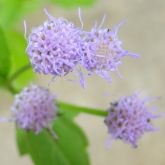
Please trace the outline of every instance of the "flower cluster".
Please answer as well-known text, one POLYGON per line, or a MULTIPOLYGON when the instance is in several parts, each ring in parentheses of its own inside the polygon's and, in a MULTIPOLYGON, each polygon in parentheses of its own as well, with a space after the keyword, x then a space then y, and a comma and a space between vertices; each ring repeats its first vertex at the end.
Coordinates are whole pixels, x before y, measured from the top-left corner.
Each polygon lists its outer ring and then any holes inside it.
POLYGON ((43 128, 50 126, 49 125, 56 116, 57 110, 55 103, 55 96, 51 94, 48 90, 33 84, 28 87, 24 88, 21 93, 20 93, 15 96, 15 100, 12 107, 11 112, 12 110, 12 116, 16 123, 18 127, 22 128, 26 130, 30 130, 36 132, 34 133, 39 133, 42 129, 43 128))
POLYGON ((124 142, 130 144, 134 147, 137 147, 137 143, 138 141, 142 136, 145 132, 155 131, 157 129, 152 126, 151 120, 156 118, 160 116, 158 115, 154 115, 148 107, 147 109, 146 103, 150 100, 146 99, 140 99, 138 94, 136 93, 131 96, 126 97, 122 97, 119 101, 112 104, 109 110, 109 113, 105 120, 105 124, 106 124, 108 128, 108 132, 111 134, 112 138, 111 140, 114 139, 120 139, 124 142))
MULTIPOLYGON (((52 16, 46 12, 50 20, 46 22, 42 25, 38 27, 33 29, 28 39, 27 53, 29 57, 35 72, 40 73, 53 75, 54 77, 59 76, 64 76, 70 72, 76 69, 77 65, 80 65, 87 70, 89 76, 94 73, 104 78, 111 82, 109 74, 110 71, 118 73, 118 67, 121 63, 121 58, 127 55, 134 57, 138 57, 138 56, 123 49, 122 46, 122 42, 118 39, 117 34, 120 25, 116 26, 112 31, 108 28, 102 29, 100 25, 99 27, 94 26, 90 32, 84 30, 77 27, 71 22, 62 18, 56 19, 52 16)), ((80 19, 81 23, 83 21, 80 19)))
POLYGON ((26 50, 31 62, 35 72, 40 73, 47 74, 51 74, 55 76, 63 76, 67 74, 75 69, 75 67, 79 61, 81 53, 81 46, 82 42, 81 33, 82 33, 80 29, 76 27, 75 26, 72 22, 68 22, 68 21, 62 18, 56 19, 53 17, 48 15, 50 20, 45 22, 44 23, 44 24, 38 27, 33 29, 28 39, 28 45, 26 50))
MULTIPOLYGON (((71 22, 63 18, 56 19, 46 11, 45 11, 49 19, 40 26, 33 29, 28 39, 28 43, 26 51, 29 57, 35 72, 45 74, 50 74, 55 77, 58 76, 62 77, 75 70, 79 73, 80 82, 83 87, 85 82, 83 72, 76 66, 82 66, 87 71, 88 75, 95 74, 102 77, 111 83, 111 77, 109 76, 109 72, 119 73, 118 68, 121 63, 124 56, 138 57, 138 55, 125 50, 122 48, 122 44, 117 35, 120 24, 111 30, 108 28, 102 28, 105 16, 100 26, 95 25, 90 32, 83 30, 83 23, 80 16, 80 21, 82 25, 82 28, 77 27, 71 22)), ((95 114, 99 114, 107 115, 105 119, 105 123, 108 128, 108 132, 111 136, 111 140, 119 139, 126 143, 131 144, 134 148, 137 147, 138 140, 142 137, 145 132, 155 131, 156 129, 150 121, 160 116, 152 114, 152 109, 148 108, 146 104, 150 99, 141 99, 138 93, 134 93, 133 95, 121 97, 117 102, 112 103, 109 111, 104 114, 96 111, 95 114)), ((28 87, 24 88, 21 93, 17 94, 11 109, 12 113, 12 118, 8 119, 1 119, 1 121, 15 121, 18 127, 28 131, 32 131, 38 134, 43 128, 47 128, 55 138, 57 136, 48 128, 57 115, 57 108, 55 103, 56 99, 54 95, 49 92, 48 90, 33 84, 28 87)), ((80 111, 94 114, 89 108, 83 111, 80 107, 80 111)), ((70 109, 75 108, 72 105, 70 109)))
POLYGON ((96 26, 92 28, 91 32, 87 32, 84 39, 84 46, 83 50, 82 61, 81 62, 84 67, 89 73, 89 74, 94 73, 102 77, 111 82, 110 76, 109 76, 108 72, 110 71, 119 73, 118 71, 118 67, 121 63, 121 61, 122 57, 126 56, 126 55, 134 57, 138 57, 138 55, 131 53, 127 51, 122 48, 122 43, 118 38, 117 34, 120 24, 117 26, 115 26, 113 30, 107 29, 109 28, 101 29, 96 27, 96 26))

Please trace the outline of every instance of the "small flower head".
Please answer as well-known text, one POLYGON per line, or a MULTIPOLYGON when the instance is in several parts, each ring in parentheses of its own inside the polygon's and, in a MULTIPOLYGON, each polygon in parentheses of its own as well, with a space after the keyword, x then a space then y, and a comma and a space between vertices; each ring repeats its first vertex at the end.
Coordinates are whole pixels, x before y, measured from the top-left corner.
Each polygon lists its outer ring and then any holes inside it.
POLYGON ((50 74, 54 76, 63 76, 74 70, 79 60, 81 48, 81 41, 82 43, 81 34, 81 30, 75 26, 72 22, 68 22, 68 21, 62 18, 55 19, 54 17, 50 15, 46 12, 47 16, 48 14, 49 20, 45 22, 44 23, 44 24, 38 27, 33 29, 28 39, 28 45, 26 50, 31 62, 35 72, 40 73, 46 74, 50 74))
POLYGON ((111 105, 108 116, 105 119, 105 124, 106 124, 108 128, 108 132, 110 133, 113 140, 115 139, 119 139, 126 143, 131 144, 134 148, 137 147, 138 140, 142 137, 145 132, 155 131, 156 130, 151 123, 151 120, 157 118, 158 116, 154 115, 149 108, 147 108, 146 104, 148 101, 148 99, 140 99, 138 94, 136 93, 131 96, 126 97, 122 97, 119 101, 112 104, 111 105))
POLYGON ((102 77, 111 82, 111 80, 109 74, 110 71, 118 73, 118 67, 121 63, 121 61, 122 57, 127 56, 131 56, 136 57, 138 56, 134 54, 127 51, 122 48, 122 43, 118 38, 117 33, 120 25, 118 25, 112 30, 111 30, 107 28, 104 29, 98 28, 96 26, 92 28, 91 32, 86 32, 84 39, 83 55, 81 63, 86 69, 89 73, 94 73, 102 77))
POLYGON ((49 125, 56 116, 57 110, 55 103, 55 96, 51 94, 48 90, 41 87, 39 87, 36 85, 30 85, 30 86, 23 89, 21 93, 16 95, 15 98, 11 111, 12 111, 12 114, 13 118, 16 122, 17 126, 26 130, 30 130, 36 132, 34 133, 39 133, 42 129, 49 126, 49 125))

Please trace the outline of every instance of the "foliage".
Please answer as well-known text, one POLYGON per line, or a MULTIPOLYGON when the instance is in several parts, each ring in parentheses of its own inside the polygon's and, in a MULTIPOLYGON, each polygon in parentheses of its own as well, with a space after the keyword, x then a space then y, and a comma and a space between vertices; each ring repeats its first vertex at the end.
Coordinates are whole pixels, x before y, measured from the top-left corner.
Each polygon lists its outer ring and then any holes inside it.
MULTIPOLYGON (((11 65, 10 76, 11 76, 16 72, 23 67, 27 65, 30 65, 28 57, 25 51, 26 49, 26 41, 23 35, 23 34, 20 33, 16 31, 10 31, 12 30, 8 31, 7 30, 6 37, 7 35, 8 44, 10 49, 11 55, 11 65)), ((15 78, 14 82, 13 82, 16 88, 20 89, 24 86, 28 84, 30 80, 34 78, 34 74, 32 70, 33 69, 29 69, 16 79, 15 78)))
POLYGON ((45 165, 47 164, 52 165, 56 164, 61 165, 89 165, 89 160, 88 156, 87 149, 88 142, 84 134, 80 128, 74 123, 72 119, 73 118, 67 117, 72 115, 65 115, 66 113, 65 111, 62 116, 60 116, 56 121, 55 119, 53 129, 56 134, 57 134, 58 138, 59 139, 54 139, 51 135, 47 130, 45 130, 41 133, 37 135, 31 132, 26 132, 20 129, 17 129, 17 142, 20 154, 22 155, 29 154, 32 158, 35 164, 38 165, 45 165))
POLYGON ((90 5, 94 3, 94 0, 51 0, 52 2, 58 5, 66 7, 75 7, 82 6, 86 6, 90 5))
MULTIPOLYGON (((53 122, 53 128, 54 132, 58 135, 58 140, 53 138, 48 130, 45 130, 41 133, 37 135, 31 132, 26 132, 23 130, 16 128, 16 137, 19 151, 21 156, 26 154, 30 155, 35 165, 45 165, 47 164, 52 165, 56 164, 61 165, 90 165, 87 149, 88 143, 86 136, 77 124, 72 120, 77 116, 78 112, 68 112, 70 111, 65 112, 66 107, 65 105, 65 109, 61 109, 61 113, 59 118, 53 122)), ((28 84, 34 76, 32 69, 28 69, 25 73, 16 76, 20 69, 28 65, 29 65, 29 60, 26 54, 26 40, 23 35, 23 34, 15 30, 15 28, 19 20, 23 19, 25 13, 31 12, 46 1, 40 0, 0 0, 0 87, 6 87, 12 92, 12 88, 21 90, 24 86, 28 84)), ((91 5, 95 0, 55 0, 49 0, 55 5, 59 5, 65 7, 75 7, 91 5)))
POLYGON ((10 54, 6 39, 3 29, 0 26, 0 85, 4 85, 7 80, 9 74, 10 68, 10 54))
POLYGON ((27 12, 31 12, 33 10, 37 7, 41 5, 39 4, 43 1, 37 0, 0 0, 0 23, 4 28, 9 29, 13 27, 13 23, 14 25, 21 17, 22 19, 23 14, 27 12))

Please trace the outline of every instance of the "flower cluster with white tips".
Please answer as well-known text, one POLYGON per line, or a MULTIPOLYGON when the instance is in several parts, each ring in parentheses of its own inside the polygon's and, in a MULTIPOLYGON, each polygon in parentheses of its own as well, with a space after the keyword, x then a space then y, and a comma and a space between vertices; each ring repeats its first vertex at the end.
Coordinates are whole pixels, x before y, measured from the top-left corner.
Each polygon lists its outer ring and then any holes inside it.
POLYGON ((138 57, 138 55, 131 53, 127 51, 122 48, 122 43, 118 38, 117 33, 120 25, 118 25, 113 30, 107 29, 109 28, 101 29, 96 28, 98 27, 93 27, 91 31, 92 32, 87 32, 85 36, 84 43, 82 59, 81 63, 82 65, 89 73, 90 74, 94 73, 104 78, 110 82, 111 82, 111 77, 110 79, 109 73, 110 71, 119 73, 118 70, 118 66, 122 63, 121 61, 122 57, 127 56, 138 57))
POLYGON ((156 118, 160 116, 158 115, 154 115, 150 109, 146 106, 146 103, 150 100, 148 99, 140 99, 139 95, 136 93, 130 96, 125 96, 121 97, 118 101, 112 104, 111 105, 108 116, 105 119, 105 124, 107 125, 109 134, 112 136, 111 140, 118 139, 122 140, 126 143, 131 144, 134 148, 137 147, 137 143, 139 139, 143 136, 144 133, 154 131, 157 129, 153 127, 151 121, 156 118))
MULTIPOLYGON (((118 37, 118 31, 121 24, 115 26, 112 30, 108 28, 102 28, 105 19, 105 15, 99 26, 95 25, 90 31, 85 31, 83 28, 83 22, 79 11, 80 20, 82 27, 80 28, 75 26, 75 24, 63 18, 59 18, 57 19, 52 16, 45 10, 45 12, 49 19, 38 27, 32 29, 32 31, 27 40, 28 44, 26 50, 32 66, 35 72, 50 75, 62 77, 73 71, 77 72, 80 78, 80 83, 84 88, 85 84, 84 74, 81 68, 84 68, 89 76, 95 74, 104 78, 109 82, 111 82, 111 78, 108 72, 116 72, 120 77, 119 69, 118 69, 122 62, 123 56, 128 56, 138 58, 139 56, 124 49, 123 50, 122 43, 118 37)), ((93 110, 72 105, 70 106, 64 103, 58 102, 59 109, 64 110, 60 107, 63 103, 66 110, 75 110, 92 114, 103 116, 105 117, 105 124, 111 137, 110 141, 119 139, 126 143, 130 144, 135 148, 137 147, 139 139, 147 132, 157 131, 151 122, 154 119, 159 117, 161 115, 154 115, 151 108, 146 105, 151 100, 147 98, 143 99, 140 98, 139 93, 135 93, 130 96, 123 96, 117 101, 111 104, 111 106, 107 112, 97 110, 93 110)), ((38 134, 45 128, 51 133, 53 137, 58 138, 51 128, 51 124, 57 116, 57 105, 56 98, 48 89, 32 84, 29 86, 24 88, 20 93, 15 95, 14 102, 11 109, 12 117, 8 119, 4 118, 0 118, 0 121, 15 121, 17 127, 24 129, 26 131, 32 131, 38 134)), ((25 27, 25 35, 26 33, 26 25, 25 27)))
POLYGON ((72 22, 68 22, 68 21, 62 18, 57 19, 50 17, 49 16, 49 21, 44 22, 44 24, 36 28, 34 28, 29 36, 28 41, 28 45, 26 50, 31 62, 35 72, 40 73, 47 74, 51 74, 55 76, 63 76, 74 70, 76 66, 80 59, 81 51, 82 40, 81 35, 81 30, 75 26, 72 22))
MULTIPOLYGON (((42 25, 38 27, 33 29, 28 39, 27 53, 29 57, 35 72, 40 73, 53 75, 54 77, 59 76, 64 76, 69 73, 75 70, 78 71, 78 69, 76 69, 77 65, 80 65, 88 71, 88 75, 96 74, 102 77, 111 82, 109 72, 118 72, 118 67, 121 63, 122 57, 127 56, 138 57, 138 56, 123 49, 122 46, 122 42, 118 38, 117 33, 120 25, 116 26, 112 31, 108 28, 102 29, 101 27, 104 21, 102 21, 101 26, 98 27, 94 26, 90 32, 89 32, 77 27, 71 22, 62 18, 56 19, 52 16, 46 11, 46 13, 49 17, 49 21, 47 21, 42 25)), ((80 21, 83 27, 81 16, 80 17, 80 21)), ((82 77, 79 78, 82 80, 82 77)))
POLYGON ((40 87, 36 85, 33 84, 28 87, 25 87, 22 91, 22 92, 16 95, 15 98, 11 111, 12 113, 12 117, 15 121, 18 127, 22 128, 26 130, 30 130, 36 132, 34 133, 38 133, 44 128, 49 127, 49 124, 55 119, 57 114, 57 110, 55 102, 56 99, 54 95, 50 93, 47 89, 40 87))

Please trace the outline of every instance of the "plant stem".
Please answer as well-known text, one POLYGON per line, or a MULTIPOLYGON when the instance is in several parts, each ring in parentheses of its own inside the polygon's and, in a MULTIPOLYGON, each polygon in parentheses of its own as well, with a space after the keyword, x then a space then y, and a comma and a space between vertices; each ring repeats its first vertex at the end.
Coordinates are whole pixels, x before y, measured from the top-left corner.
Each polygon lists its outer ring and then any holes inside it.
MULTIPOLYGON (((57 104, 58 108, 62 110, 67 110, 77 112, 81 112, 93 115, 101 116, 104 117, 108 115, 108 112, 106 111, 104 111, 100 109, 96 109, 84 107, 79 106, 75 105, 62 102, 58 101, 57 104)), ((8 81, 9 82, 6 86, 9 91, 13 94, 16 94, 18 91, 12 86, 12 82, 23 73, 32 67, 31 66, 29 63, 28 65, 26 65, 24 66, 14 73, 8 81)))
POLYGON ((11 84, 7 84, 9 85, 6 85, 6 88, 13 94, 19 93, 18 92, 11 84))
POLYGON ((31 66, 32 65, 28 64, 24 66, 15 72, 7 81, 5 87, 13 94, 19 93, 18 92, 14 87, 12 82, 23 73, 27 71, 27 70, 31 68, 31 66))
POLYGON ((75 105, 62 102, 58 101, 57 104, 57 105, 59 108, 59 109, 72 111, 77 112, 81 112, 93 115, 101 116, 105 116, 104 117, 108 115, 108 112, 106 111, 104 111, 100 109, 96 109, 84 107, 79 106, 75 105))
POLYGON ((23 73, 32 67, 30 66, 32 65, 28 64, 24 66, 15 72, 8 81, 10 82, 10 83, 23 73))

